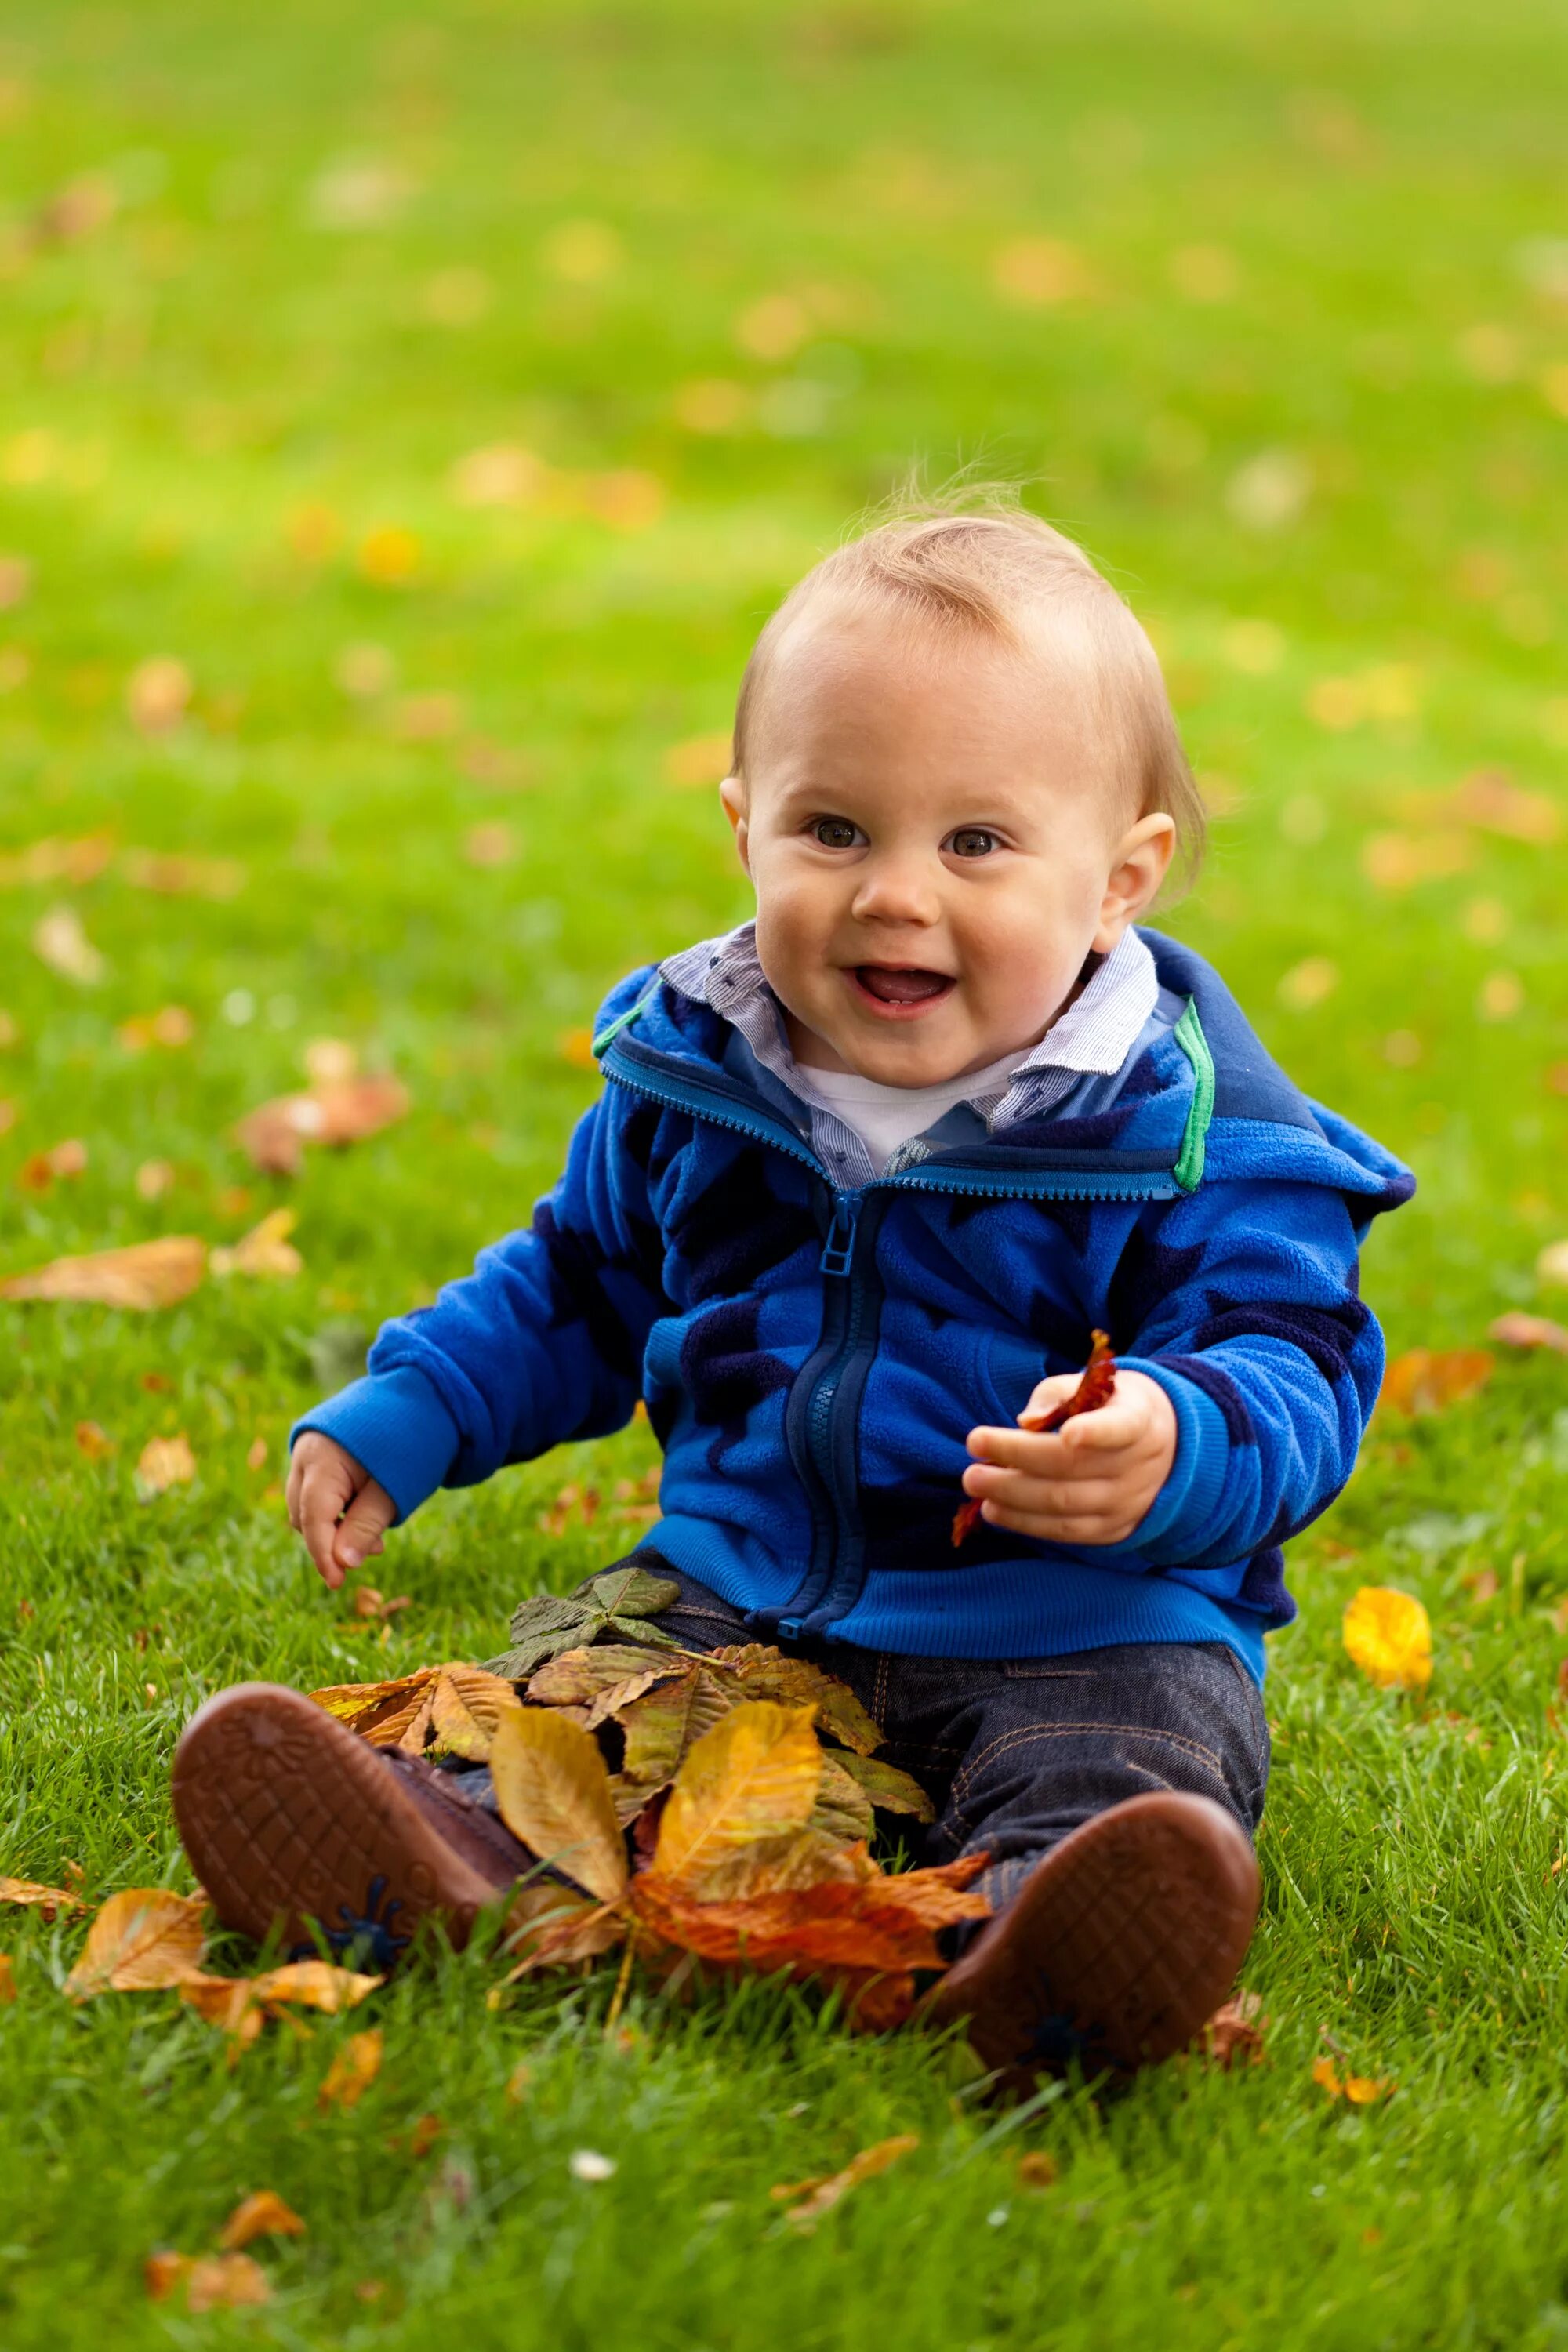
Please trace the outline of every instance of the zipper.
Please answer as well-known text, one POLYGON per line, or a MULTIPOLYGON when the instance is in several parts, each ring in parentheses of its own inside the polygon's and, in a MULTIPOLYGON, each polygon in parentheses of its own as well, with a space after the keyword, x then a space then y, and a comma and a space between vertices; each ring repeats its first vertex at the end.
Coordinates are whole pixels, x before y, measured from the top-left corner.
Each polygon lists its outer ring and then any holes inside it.
POLYGON ((1149 1168, 984 1171, 931 1160, 852 1191, 839 1191, 818 1156, 781 1123, 757 1115, 737 1087, 671 1075, 616 1039, 601 1064, 607 1077, 628 1090, 714 1125, 769 1143, 808 1168, 829 1194, 829 1211, 819 1267, 826 1281, 823 1323, 818 1343, 796 1377, 786 1405, 785 1426, 791 1457, 808 1500, 813 1528, 812 1560, 785 1607, 751 1612, 748 1632, 789 1645, 812 1639, 832 1642, 834 1625, 855 1607, 864 1582, 864 1538, 858 1508, 856 1444, 861 1399, 877 1346, 884 1289, 875 1251, 878 1233, 893 1192, 917 1192, 1006 1199, 1045 1198, 1127 1200, 1176 1197, 1169 1161, 1151 1154, 1149 1168))

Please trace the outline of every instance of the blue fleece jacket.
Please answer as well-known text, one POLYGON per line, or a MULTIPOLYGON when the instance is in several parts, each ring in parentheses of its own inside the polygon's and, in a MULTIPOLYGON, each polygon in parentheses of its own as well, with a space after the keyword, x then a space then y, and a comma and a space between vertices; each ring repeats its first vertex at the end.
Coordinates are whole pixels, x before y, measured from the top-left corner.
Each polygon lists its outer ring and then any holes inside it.
POLYGON ((379 1334, 364 1378, 300 1420, 334 1439, 385 1486, 405 1517, 439 1486, 468 1485, 561 1443, 619 1429, 642 1396, 664 1451, 660 1518, 649 1547, 747 1612, 761 1639, 817 1638, 924 1655, 999 1660, 1142 1641, 1223 1641, 1262 1679, 1264 1634, 1291 1620, 1280 1545, 1325 1507, 1348 1477, 1383 1373, 1383 1337, 1357 1291, 1357 1248, 1373 1216, 1410 1197, 1409 1171, 1341 1118, 1304 1098, 1268 1056, 1217 974, 1188 948, 1147 931, 1162 988, 1154 1012, 1117 1074, 1085 1076, 1060 1103, 994 1136, 963 1106, 877 1181, 838 1192, 808 1142, 808 1115, 721 1016, 646 969, 611 992, 595 1044, 607 1084, 574 1131, 564 1174, 525 1229, 481 1253, 473 1273, 379 1334), (1094 1327, 1170 1394, 1179 1427, 1173 1469, 1142 1522, 1117 1546, 1070 1548, 981 1526, 958 1552, 950 1538, 971 1427, 1012 1422, 1040 1376, 1081 1368, 1094 1327))

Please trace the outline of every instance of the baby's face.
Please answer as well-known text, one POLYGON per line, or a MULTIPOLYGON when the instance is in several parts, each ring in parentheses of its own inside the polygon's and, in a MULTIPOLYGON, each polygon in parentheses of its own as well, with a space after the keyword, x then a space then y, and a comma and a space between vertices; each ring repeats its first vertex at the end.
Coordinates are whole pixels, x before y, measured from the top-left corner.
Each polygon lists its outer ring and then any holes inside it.
POLYGON ((1129 829, 1126 800, 1105 768, 1110 752, 1090 719, 1091 694, 1070 656, 1044 642, 1022 653, 963 631, 944 638, 878 610, 824 602, 808 607, 773 651, 749 734, 746 783, 727 782, 723 794, 757 898, 757 946, 764 974, 786 1011, 796 1059, 901 1087, 936 1085, 1036 1044, 1068 1001, 1090 948, 1110 949, 1157 884, 1170 849, 1159 817, 1129 829), (1136 887, 1127 888, 1125 848, 1138 835, 1136 887))

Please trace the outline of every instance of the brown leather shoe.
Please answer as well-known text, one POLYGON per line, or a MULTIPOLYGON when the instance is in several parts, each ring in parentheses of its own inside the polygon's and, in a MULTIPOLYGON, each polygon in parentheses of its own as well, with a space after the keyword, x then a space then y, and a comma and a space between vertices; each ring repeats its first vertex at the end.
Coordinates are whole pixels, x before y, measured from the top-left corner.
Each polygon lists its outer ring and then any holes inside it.
POLYGON ((969 2041, 982 2060, 1018 2088, 1078 2057, 1089 2073, 1159 2062, 1187 2044, 1229 1992, 1249 1942, 1259 1901, 1259 1877, 1251 1844, 1235 1819, 1215 1802, 1194 1795, 1163 1790, 1129 1800, 1084 1822, 1037 1864, 1009 1907, 985 1927, 936 1987, 923 2014, 938 2025, 966 2018, 969 2041))
POLYGON ((173 1805, 185 1852, 224 1924, 261 1941, 279 1924, 286 1946, 313 1954, 312 1921, 335 1954, 384 1972, 395 1965, 423 1916, 439 1916, 454 1947, 467 1943, 478 1914, 533 1866, 531 1855, 498 1822, 464 1799, 448 1776, 414 1759, 392 1758, 336 1721, 302 1694, 282 1686, 244 1683, 218 1693, 197 1711, 180 1739, 173 1769, 173 1805))

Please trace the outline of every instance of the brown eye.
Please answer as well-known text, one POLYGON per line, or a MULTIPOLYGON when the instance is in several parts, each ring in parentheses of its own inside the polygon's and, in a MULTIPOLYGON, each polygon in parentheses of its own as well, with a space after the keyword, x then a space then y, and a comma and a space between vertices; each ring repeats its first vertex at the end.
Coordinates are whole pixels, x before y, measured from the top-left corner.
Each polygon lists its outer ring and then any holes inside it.
POLYGON ((856 845, 859 830, 847 820, 824 818, 815 821, 812 829, 813 835, 821 845, 833 849, 847 849, 856 845))
POLYGON ((967 859, 988 856, 997 846, 996 835, 985 828, 961 828, 951 837, 951 845, 954 856, 967 859))

